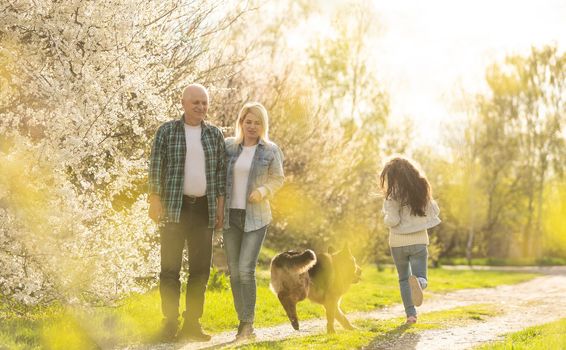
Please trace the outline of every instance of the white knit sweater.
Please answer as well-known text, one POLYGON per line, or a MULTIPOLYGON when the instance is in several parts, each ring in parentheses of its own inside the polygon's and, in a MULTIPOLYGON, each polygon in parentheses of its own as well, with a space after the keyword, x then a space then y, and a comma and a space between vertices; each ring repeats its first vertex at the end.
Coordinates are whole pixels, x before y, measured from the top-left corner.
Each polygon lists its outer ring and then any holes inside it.
POLYGON ((439 208, 435 200, 429 201, 425 210, 425 216, 419 216, 411 215, 411 208, 407 205, 401 206, 398 201, 391 199, 384 200, 383 208, 384 220, 385 225, 389 227, 392 234, 405 234, 418 232, 438 225, 441 221, 438 216, 439 212, 439 208))

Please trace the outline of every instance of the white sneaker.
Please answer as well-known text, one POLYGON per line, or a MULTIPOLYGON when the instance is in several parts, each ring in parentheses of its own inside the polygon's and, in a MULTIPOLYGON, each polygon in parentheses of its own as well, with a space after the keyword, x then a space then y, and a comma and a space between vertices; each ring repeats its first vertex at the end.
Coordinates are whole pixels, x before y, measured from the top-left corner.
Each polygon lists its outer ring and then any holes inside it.
POLYGON ((423 298, 423 294, 421 286, 417 278, 413 275, 410 275, 408 279, 409 284, 411 291, 411 296, 414 306, 418 306, 422 305, 423 298))

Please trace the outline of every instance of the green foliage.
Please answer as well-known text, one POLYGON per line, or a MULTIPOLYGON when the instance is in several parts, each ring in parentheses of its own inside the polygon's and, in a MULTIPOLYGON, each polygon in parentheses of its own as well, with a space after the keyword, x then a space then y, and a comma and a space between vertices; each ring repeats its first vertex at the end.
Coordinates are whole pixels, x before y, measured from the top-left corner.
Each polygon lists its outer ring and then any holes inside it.
POLYGON ((213 291, 217 291, 228 290, 230 285, 229 278, 224 272, 220 271, 215 267, 212 267, 210 274, 209 280, 208 281, 207 290, 213 291))
POLYGON ((543 245, 545 252, 548 252, 548 255, 559 257, 566 259, 566 226, 564 223, 564 218, 566 218, 566 182, 554 181, 550 183, 545 196, 547 199, 544 206, 544 212, 545 212, 543 245))
POLYGON ((489 93, 478 95, 474 107, 467 109, 471 119, 452 142, 453 154, 456 161, 448 166, 454 176, 441 182, 444 188, 441 198, 449 205, 441 206, 448 209, 449 227, 442 227, 443 241, 450 239, 449 250, 443 255, 462 256, 465 251, 468 258, 478 257, 509 258, 539 258, 545 255, 554 255, 565 246, 565 242, 559 242, 562 235, 553 232, 562 230, 556 220, 562 210, 560 196, 554 189, 563 182, 562 176, 566 157, 564 133, 566 103, 563 97, 566 89, 566 53, 560 52, 556 46, 547 46, 540 48, 532 48, 530 54, 525 56, 510 55, 502 62, 495 63, 486 70, 486 81, 489 87, 489 93))
MULTIPOLYGON (((330 10, 333 30, 309 43, 304 57, 299 57, 306 61, 306 67, 292 68, 301 70, 301 80, 289 75, 273 81, 278 83, 266 91, 275 91, 276 95, 265 95, 266 100, 274 101, 270 109, 272 138, 282 146, 285 158, 286 183, 272 201, 275 221, 267 238, 267 245, 277 250, 313 248, 324 252, 329 245, 340 246, 347 241, 360 261, 382 261, 386 246, 387 233, 376 210, 380 204, 376 195, 376 177, 383 154, 381 147, 389 112, 389 100, 369 62, 371 58, 368 43, 378 20, 365 4, 348 2, 330 10)), ((275 53, 283 49, 277 46, 275 53)))

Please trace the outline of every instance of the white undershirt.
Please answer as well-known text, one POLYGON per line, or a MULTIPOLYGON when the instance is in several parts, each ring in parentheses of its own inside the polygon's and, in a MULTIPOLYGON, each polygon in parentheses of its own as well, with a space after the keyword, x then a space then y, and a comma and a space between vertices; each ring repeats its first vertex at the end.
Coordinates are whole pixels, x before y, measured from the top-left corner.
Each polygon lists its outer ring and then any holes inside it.
POLYGON ((186 150, 184 180, 184 194, 187 195, 200 197, 206 195, 206 189, 207 185, 206 181, 205 162, 205 156, 201 141, 201 126, 191 126, 185 123, 184 125, 186 144, 186 150))
POLYGON ((250 170, 257 146, 257 144, 253 146, 243 146, 243 150, 234 164, 233 175, 232 197, 231 198, 230 208, 241 209, 246 209, 247 195, 247 187, 250 170))

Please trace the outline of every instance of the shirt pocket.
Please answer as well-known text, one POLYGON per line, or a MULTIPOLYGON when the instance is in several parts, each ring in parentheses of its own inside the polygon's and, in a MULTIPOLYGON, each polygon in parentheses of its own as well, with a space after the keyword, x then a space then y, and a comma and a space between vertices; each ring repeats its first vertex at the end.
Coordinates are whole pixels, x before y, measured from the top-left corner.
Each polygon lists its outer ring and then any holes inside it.
POLYGON ((265 181, 266 176, 267 176, 270 165, 273 159, 268 156, 260 156, 256 161, 255 167, 256 169, 256 173, 261 180, 265 181))

